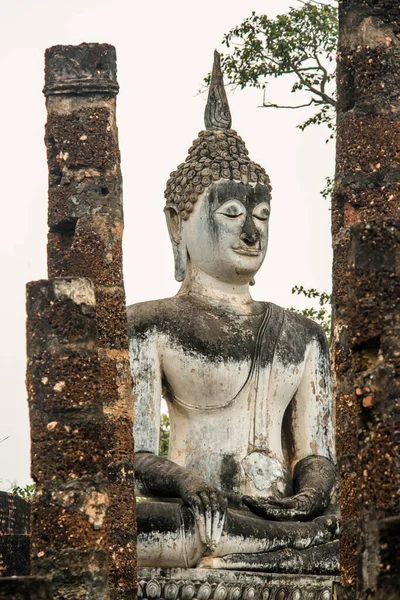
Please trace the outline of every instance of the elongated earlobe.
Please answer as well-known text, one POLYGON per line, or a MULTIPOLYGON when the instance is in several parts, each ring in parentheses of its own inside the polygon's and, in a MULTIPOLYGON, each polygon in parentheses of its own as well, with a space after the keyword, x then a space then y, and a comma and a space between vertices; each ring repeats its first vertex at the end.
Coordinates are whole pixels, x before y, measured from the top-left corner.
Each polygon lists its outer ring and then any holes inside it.
POLYGON ((186 245, 182 240, 180 244, 173 244, 174 263, 175 271, 175 280, 179 282, 184 281, 186 275, 187 263, 187 254, 186 245))
POLYGON ((181 282, 185 279, 187 264, 187 252, 186 245, 183 240, 181 235, 182 221, 180 212, 175 205, 167 205, 164 210, 171 242, 173 247, 174 262, 175 268, 175 277, 176 281, 181 282))

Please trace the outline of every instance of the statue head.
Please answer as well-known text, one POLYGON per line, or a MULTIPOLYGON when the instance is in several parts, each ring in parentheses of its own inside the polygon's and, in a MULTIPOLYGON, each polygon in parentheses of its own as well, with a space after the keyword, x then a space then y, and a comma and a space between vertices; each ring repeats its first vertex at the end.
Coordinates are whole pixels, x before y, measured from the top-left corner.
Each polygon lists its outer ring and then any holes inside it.
POLYGON ((201 131, 188 152, 187 158, 171 175, 165 191, 166 203, 165 211, 171 240, 173 245, 175 265, 175 278, 179 281, 184 281, 189 265, 194 266, 214 278, 229 283, 245 284, 251 282, 264 260, 267 248, 271 189, 268 176, 262 167, 250 160, 246 147, 242 139, 231 127, 231 118, 221 74, 219 55, 216 51, 205 116, 206 131, 201 131))

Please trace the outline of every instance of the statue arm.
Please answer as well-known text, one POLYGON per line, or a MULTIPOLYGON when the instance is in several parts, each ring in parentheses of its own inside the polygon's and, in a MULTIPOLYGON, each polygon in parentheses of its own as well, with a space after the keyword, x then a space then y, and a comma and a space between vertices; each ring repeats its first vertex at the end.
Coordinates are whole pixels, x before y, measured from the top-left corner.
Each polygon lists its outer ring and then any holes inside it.
POLYGON ((302 379, 292 402, 292 419, 291 419, 293 479, 295 496, 282 499, 256 499, 245 497, 244 502, 253 512, 268 519, 285 520, 309 520, 323 513, 330 501, 336 482, 336 472, 334 464, 334 444, 331 388, 328 346, 323 332, 318 327, 317 334, 308 348, 302 379))
POLYGON ((292 465, 311 455, 318 455, 324 457, 330 461, 335 463, 332 395, 331 384, 329 350, 326 338, 321 328, 314 324, 316 331, 316 335, 309 347, 305 363, 304 370, 301 382, 292 401, 292 422, 293 442, 292 465))
POLYGON ((135 476, 138 495, 175 498, 181 498, 192 511, 198 524, 200 536, 204 544, 210 548, 214 547, 221 535, 226 511, 226 500, 220 491, 199 476, 195 471, 182 467, 167 459, 158 455, 162 382, 162 368, 159 353, 160 342, 154 335, 130 337, 130 357, 134 388, 135 404, 135 419, 134 432, 136 452, 135 457, 135 476))
POLYGON ((156 341, 153 335, 131 336, 129 340, 129 351, 132 375, 135 406, 134 433, 136 452, 150 452, 158 455, 159 443, 160 415, 161 401, 161 364, 156 341))

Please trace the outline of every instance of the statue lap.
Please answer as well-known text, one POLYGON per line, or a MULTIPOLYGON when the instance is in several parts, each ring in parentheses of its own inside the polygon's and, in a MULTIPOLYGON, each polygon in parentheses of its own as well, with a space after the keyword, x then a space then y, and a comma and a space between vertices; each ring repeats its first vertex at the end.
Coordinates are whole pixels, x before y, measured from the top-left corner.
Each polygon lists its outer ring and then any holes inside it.
MULTIPOLYGON (((217 548, 202 560, 206 549, 199 539, 193 513, 177 499, 166 502, 155 499, 139 502, 137 511, 139 538, 138 565, 149 566, 156 564, 169 568, 207 566, 207 561, 216 568, 264 570, 287 573, 331 573, 337 571, 337 549, 338 515, 333 506, 329 507, 325 514, 307 523, 270 521, 258 517, 240 502, 239 494, 246 489, 246 479, 252 476, 231 453, 229 462, 223 451, 219 463, 220 477, 213 480, 228 497, 228 509, 222 537, 217 548)), ((196 297, 184 295, 169 299, 144 303, 128 307, 128 317, 130 341, 135 348, 142 345, 148 349, 158 350, 167 363, 165 348, 175 349, 179 356, 198 354, 209 370, 213 368, 218 375, 221 368, 216 356, 227 365, 232 361, 241 361, 250 372, 256 361, 276 396, 284 370, 302 374, 309 346, 314 342, 323 343, 324 339, 318 326, 305 318, 270 304, 260 303, 255 315, 238 318, 217 307, 206 306, 196 297), (268 307, 273 307, 269 322, 263 332, 263 339, 255 362, 254 343, 268 307), (271 382, 271 368, 274 364, 276 379, 271 382)), ((285 475, 279 486, 272 484, 268 490, 257 490, 266 493, 291 492, 292 484, 289 466, 285 465, 285 458, 290 465, 290 437, 292 412, 289 401, 284 409, 286 420, 281 422, 281 437, 285 451, 276 464, 284 467, 285 475)), ((162 385, 167 399, 172 423, 177 409, 179 425, 182 416, 182 406, 175 406, 172 386, 165 376, 162 385)), ((209 410, 207 424, 211 433, 211 444, 218 439, 218 428, 213 428, 216 412, 227 413, 230 408, 226 401, 220 410, 209 410)), ((206 456, 196 462, 201 475, 207 475, 206 456)), ((185 407, 184 416, 198 417, 201 412, 197 403, 193 411, 185 407)), ((170 355, 171 364, 163 364, 163 370, 176 369, 177 355, 170 355)), ((245 456, 241 463, 248 461, 249 456, 261 457, 265 454, 260 449, 245 456)), ((213 380, 213 386, 222 387, 223 381, 213 380)), ((311 380, 309 384, 316 394, 316 382, 311 380)), ((203 445, 207 436, 203 435, 197 442, 203 445)), ((170 433, 176 438, 179 426, 170 433)), ((186 365, 181 376, 187 379, 186 365)), ((245 417, 242 410, 239 415, 242 423, 245 417)), ((173 443, 169 454, 174 454, 173 443)), ((247 405, 249 390, 245 393, 247 405)), ((205 455, 209 454, 210 448, 206 448, 205 455)), ((195 455, 198 449, 194 443, 195 455)))

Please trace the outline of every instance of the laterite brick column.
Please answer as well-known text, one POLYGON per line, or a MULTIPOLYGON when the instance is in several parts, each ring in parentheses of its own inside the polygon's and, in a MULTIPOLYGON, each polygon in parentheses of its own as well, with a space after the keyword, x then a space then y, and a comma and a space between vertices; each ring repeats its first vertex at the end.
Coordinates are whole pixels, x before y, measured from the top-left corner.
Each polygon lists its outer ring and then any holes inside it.
POLYGON ((332 212, 334 255, 333 294, 334 327, 333 350, 337 412, 337 447, 340 471, 340 497, 343 525, 340 544, 341 598, 378 598, 388 600, 399 598, 400 562, 400 478, 399 474, 400 376, 399 246, 400 236, 400 4, 391 0, 341 0, 339 4, 338 87, 338 128, 336 178, 332 212))
POLYGON ((50 278, 70 276, 91 278, 95 287, 101 392, 106 422, 105 443, 109 485, 109 512, 110 536, 109 541, 110 597, 128 600, 136 596, 136 532, 133 461, 133 410, 132 383, 128 355, 126 309, 122 267, 122 240, 123 228, 122 183, 116 121, 116 95, 118 91, 115 48, 106 44, 82 44, 78 46, 56 46, 46 51, 45 91, 48 116, 45 139, 47 148, 49 174, 49 211, 48 274, 50 278))
POLYGON ((48 577, 53 600, 64 600, 72 598, 90 600, 108 600, 108 535, 107 510, 108 506, 107 455, 107 441, 100 389, 100 370, 97 352, 97 334, 94 287, 91 281, 80 278, 61 278, 30 283, 27 287, 27 384, 31 430, 31 474, 37 485, 32 505, 31 532, 31 568, 34 575, 48 577))

